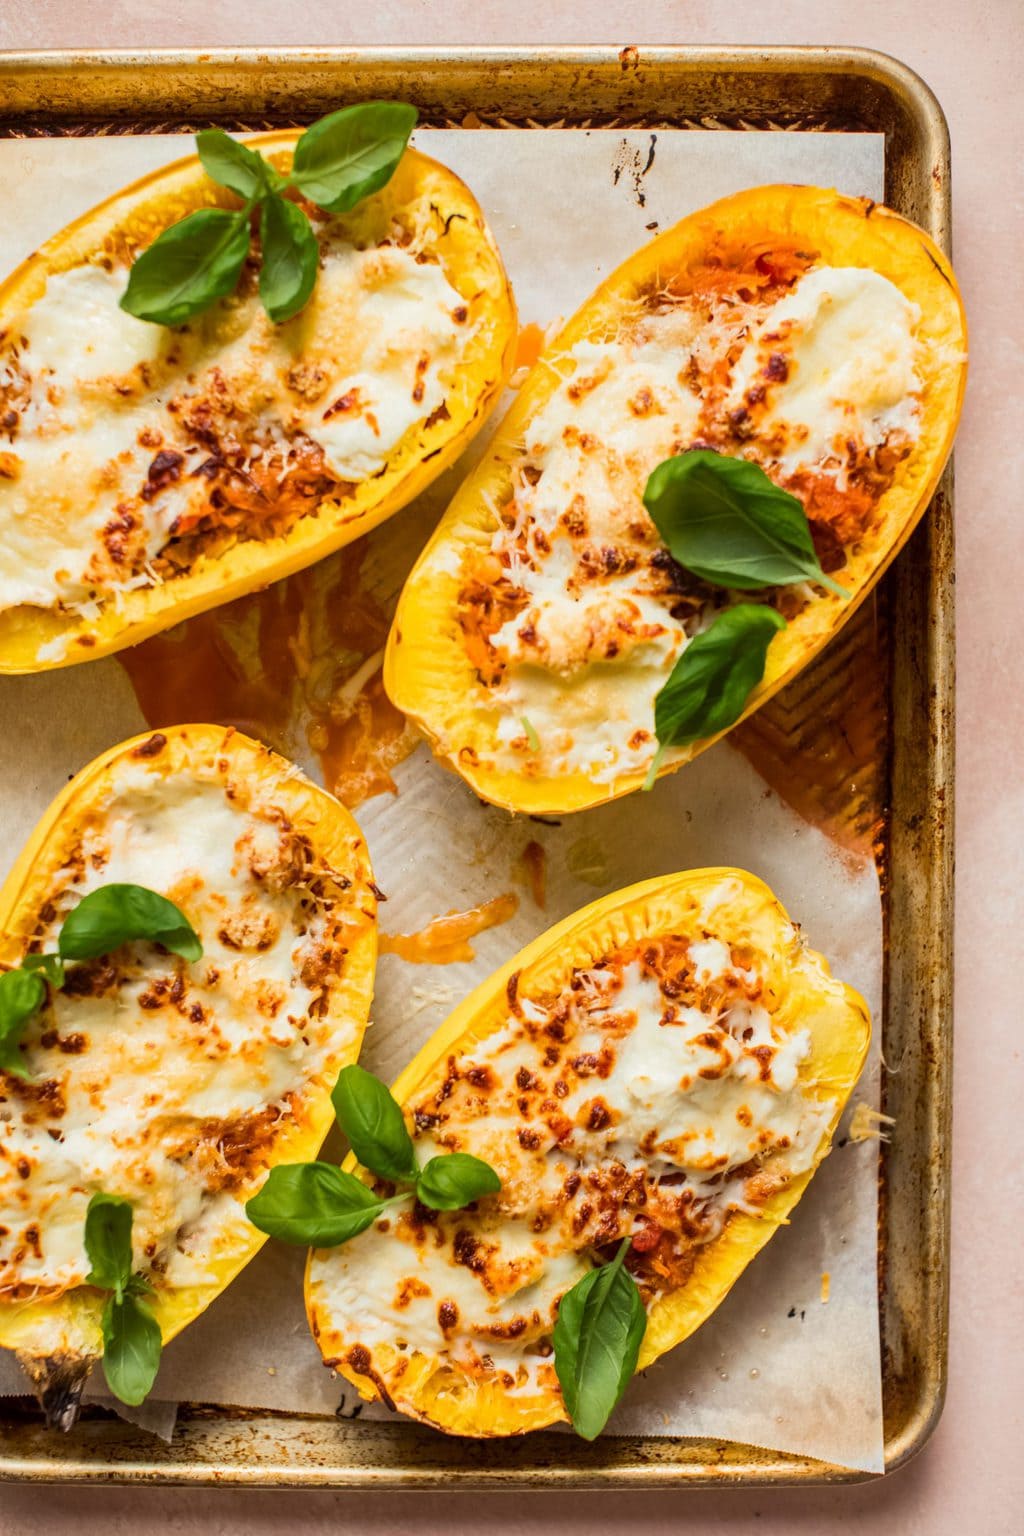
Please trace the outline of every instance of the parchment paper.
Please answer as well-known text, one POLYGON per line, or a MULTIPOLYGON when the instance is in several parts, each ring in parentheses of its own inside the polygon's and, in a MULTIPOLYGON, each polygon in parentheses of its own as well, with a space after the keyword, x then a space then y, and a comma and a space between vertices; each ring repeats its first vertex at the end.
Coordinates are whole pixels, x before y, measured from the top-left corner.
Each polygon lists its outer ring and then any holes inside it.
MULTIPOLYGON (((485 807, 422 746, 395 770, 399 797, 380 796, 357 808, 379 883, 388 896, 380 921, 389 932, 411 932, 434 916, 517 888, 521 902, 514 919, 474 939, 474 962, 418 967, 383 955, 363 1061, 386 1077, 393 1077, 462 996, 526 941, 579 906, 638 878, 704 864, 738 864, 765 878, 842 977, 860 989, 880 1017, 882 941, 880 895, 873 863, 840 850, 783 804, 727 742, 646 794, 548 826, 485 807), (517 862, 530 839, 545 846, 548 872, 546 911, 517 880, 517 862)), ((877 1146, 847 1141, 844 1131, 793 1216, 703 1329, 635 1382, 610 1426, 619 1432, 711 1436, 807 1454, 868 1471, 882 1471, 881 1385, 876 1282, 877 1146)), ((812 182, 880 198, 883 191, 883 140, 877 135, 510 130, 420 130, 417 141, 469 181, 485 210, 505 257, 524 323, 571 314, 600 278, 655 231, 719 196, 766 180, 812 182)), ((323 1368, 304 1322, 301 1289, 302 1255, 271 1243, 241 1278, 166 1351, 154 1394, 140 1421, 169 1433, 178 1400, 332 1413, 352 1411, 355 1394, 323 1368)), ((4 867, 60 785, 96 753, 145 726, 127 678, 114 659, 37 677, 0 679, 0 777, 4 867)), ((6 271, 54 230, 130 180, 190 149, 180 136, 0 141, 0 171, 8 212, 0 231, 0 272, 6 271)), ((454 471, 418 504, 372 536, 368 578, 382 596, 391 597, 457 476, 454 471)), ((877 1104, 878 1041, 855 1098, 877 1104)), ((25 1391, 12 1359, 0 1359, 0 1391, 25 1391)))

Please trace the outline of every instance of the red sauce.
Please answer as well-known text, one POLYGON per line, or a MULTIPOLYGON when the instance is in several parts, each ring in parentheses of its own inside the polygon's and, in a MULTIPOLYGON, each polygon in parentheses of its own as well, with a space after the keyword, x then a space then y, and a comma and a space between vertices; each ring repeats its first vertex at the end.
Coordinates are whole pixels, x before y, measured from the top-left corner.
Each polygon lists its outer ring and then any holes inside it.
POLYGON ((367 664, 383 650, 390 616, 360 582, 367 542, 363 539, 312 568, 192 619, 119 654, 147 723, 156 728, 195 721, 233 725, 291 757, 310 749, 318 756, 327 788, 350 807, 379 792, 397 790, 389 771, 412 751, 418 738, 384 693, 380 667, 367 664))
POLYGON ((379 938, 380 953, 392 953, 411 963, 424 964, 444 964, 473 960, 476 954, 468 941, 481 932, 508 921, 518 909, 518 899, 513 893, 506 893, 463 912, 455 910, 434 919, 418 932, 404 935, 381 934, 379 938))
POLYGON ((683 269, 669 278, 667 285, 672 293, 715 296, 736 294, 748 302, 760 295, 790 286, 814 263, 816 252, 799 249, 795 243, 772 238, 738 247, 723 230, 705 248, 703 260, 695 266, 683 269))

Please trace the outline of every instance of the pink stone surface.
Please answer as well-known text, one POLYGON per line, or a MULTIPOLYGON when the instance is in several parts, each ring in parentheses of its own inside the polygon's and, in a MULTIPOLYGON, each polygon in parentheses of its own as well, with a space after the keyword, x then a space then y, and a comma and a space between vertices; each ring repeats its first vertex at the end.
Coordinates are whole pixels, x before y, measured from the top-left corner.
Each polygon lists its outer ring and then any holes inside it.
POLYGON ((949 119, 953 148, 956 259, 971 326, 972 375, 957 450, 958 711, 956 1079, 950 1384, 944 1416, 928 1447, 893 1478, 849 1488, 630 1495, 281 1493, 136 1489, 5 1487, 0 1493, 0 1536, 59 1529, 68 1536, 163 1532, 257 1536, 287 1530, 425 1535, 470 1529, 504 1535, 694 1532, 922 1536, 1009 1536, 1024 1529, 1022 1230, 1022 1158, 1013 1133, 1021 1126, 1021 930, 1024 923, 1024 783, 1018 764, 1024 735, 1024 693, 1016 637, 1024 556, 1024 441, 1021 376, 1024 371, 1024 121, 1019 113, 1024 72, 1024 7, 1019 0, 858 0, 784 0, 758 5, 715 0, 649 0, 628 19, 611 0, 378 0, 375 6, 344 7, 335 0, 307 0, 291 6, 259 0, 1 0, 0 48, 294 45, 550 43, 839 44, 878 48, 913 66, 935 90, 949 119))

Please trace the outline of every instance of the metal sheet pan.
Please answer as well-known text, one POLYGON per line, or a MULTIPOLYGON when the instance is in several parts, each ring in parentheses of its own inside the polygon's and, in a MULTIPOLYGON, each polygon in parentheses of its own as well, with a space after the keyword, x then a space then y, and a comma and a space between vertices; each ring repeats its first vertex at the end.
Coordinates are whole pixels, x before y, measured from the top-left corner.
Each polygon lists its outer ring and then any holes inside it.
MULTIPOLYGON (((812 48, 624 48, 585 49, 329 50, 0 54, 0 134, 17 136, 185 131, 214 122, 239 130, 307 122, 345 101, 390 96, 414 101, 426 123, 677 126, 697 131, 814 130, 882 132, 886 142, 886 200, 950 248, 949 136, 940 107, 923 82, 903 65, 877 52, 812 48)), ((883 1020, 884 1107, 899 1123, 899 1136, 882 1152, 879 1274, 886 1468, 895 1469, 921 1448, 940 1414, 946 1378, 949 1247, 954 720, 952 477, 948 472, 927 516, 880 589, 888 645, 889 727, 879 769, 884 813, 879 848, 884 871, 888 946, 883 1020)), ((190 1406, 168 1446, 122 1421, 96 1414, 65 1438, 45 1432, 31 1403, 9 1399, 0 1404, 0 1478, 340 1487, 656 1487, 856 1481, 864 1474, 746 1445, 667 1438, 605 1438, 592 1445, 550 1433, 502 1443, 449 1440, 410 1424, 356 1423, 190 1406)), ((809 692, 810 672, 793 686, 809 692)))

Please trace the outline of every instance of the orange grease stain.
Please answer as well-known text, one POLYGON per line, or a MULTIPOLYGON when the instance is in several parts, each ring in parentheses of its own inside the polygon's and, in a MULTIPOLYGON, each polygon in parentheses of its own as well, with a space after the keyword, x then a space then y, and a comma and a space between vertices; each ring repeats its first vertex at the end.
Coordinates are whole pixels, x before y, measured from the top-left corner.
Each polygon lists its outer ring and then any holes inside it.
POLYGON ((823 831, 843 848, 861 856, 874 856, 884 871, 884 829, 889 719, 887 612, 877 599, 862 606, 822 655, 805 668, 791 684, 733 731, 733 741, 774 791, 806 821, 823 831))
POLYGON ((517 863, 517 867, 527 885, 535 905, 543 911, 546 907, 546 891, 547 857, 545 848, 537 841, 531 840, 525 845, 517 863))
POLYGON ((432 920, 419 931, 404 935, 379 934, 379 949, 380 953, 393 953, 412 964, 444 964, 473 960, 476 953, 468 941, 485 930, 508 921, 518 910, 518 899, 513 893, 506 893, 463 912, 454 910, 432 920))
POLYGON ((222 607, 203 613, 118 655, 147 723, 154 728, 196 721, 233 725, 291 757, 310 748, 319 759, 327 788, 350 807, 381 791, 397 792, 390 770, 411 752, 418 738, 384 692, 379 662, 390 621, 382 606, 360 584, 367 543, 362 539, 326 561, 222 607))
POLYGON ((537 361, 544 347, 545 339, 545 330, 535 322, 530 322, 519 331, 517 340, 514 365, 514 370, 521 368, 531 368, 537 361))

